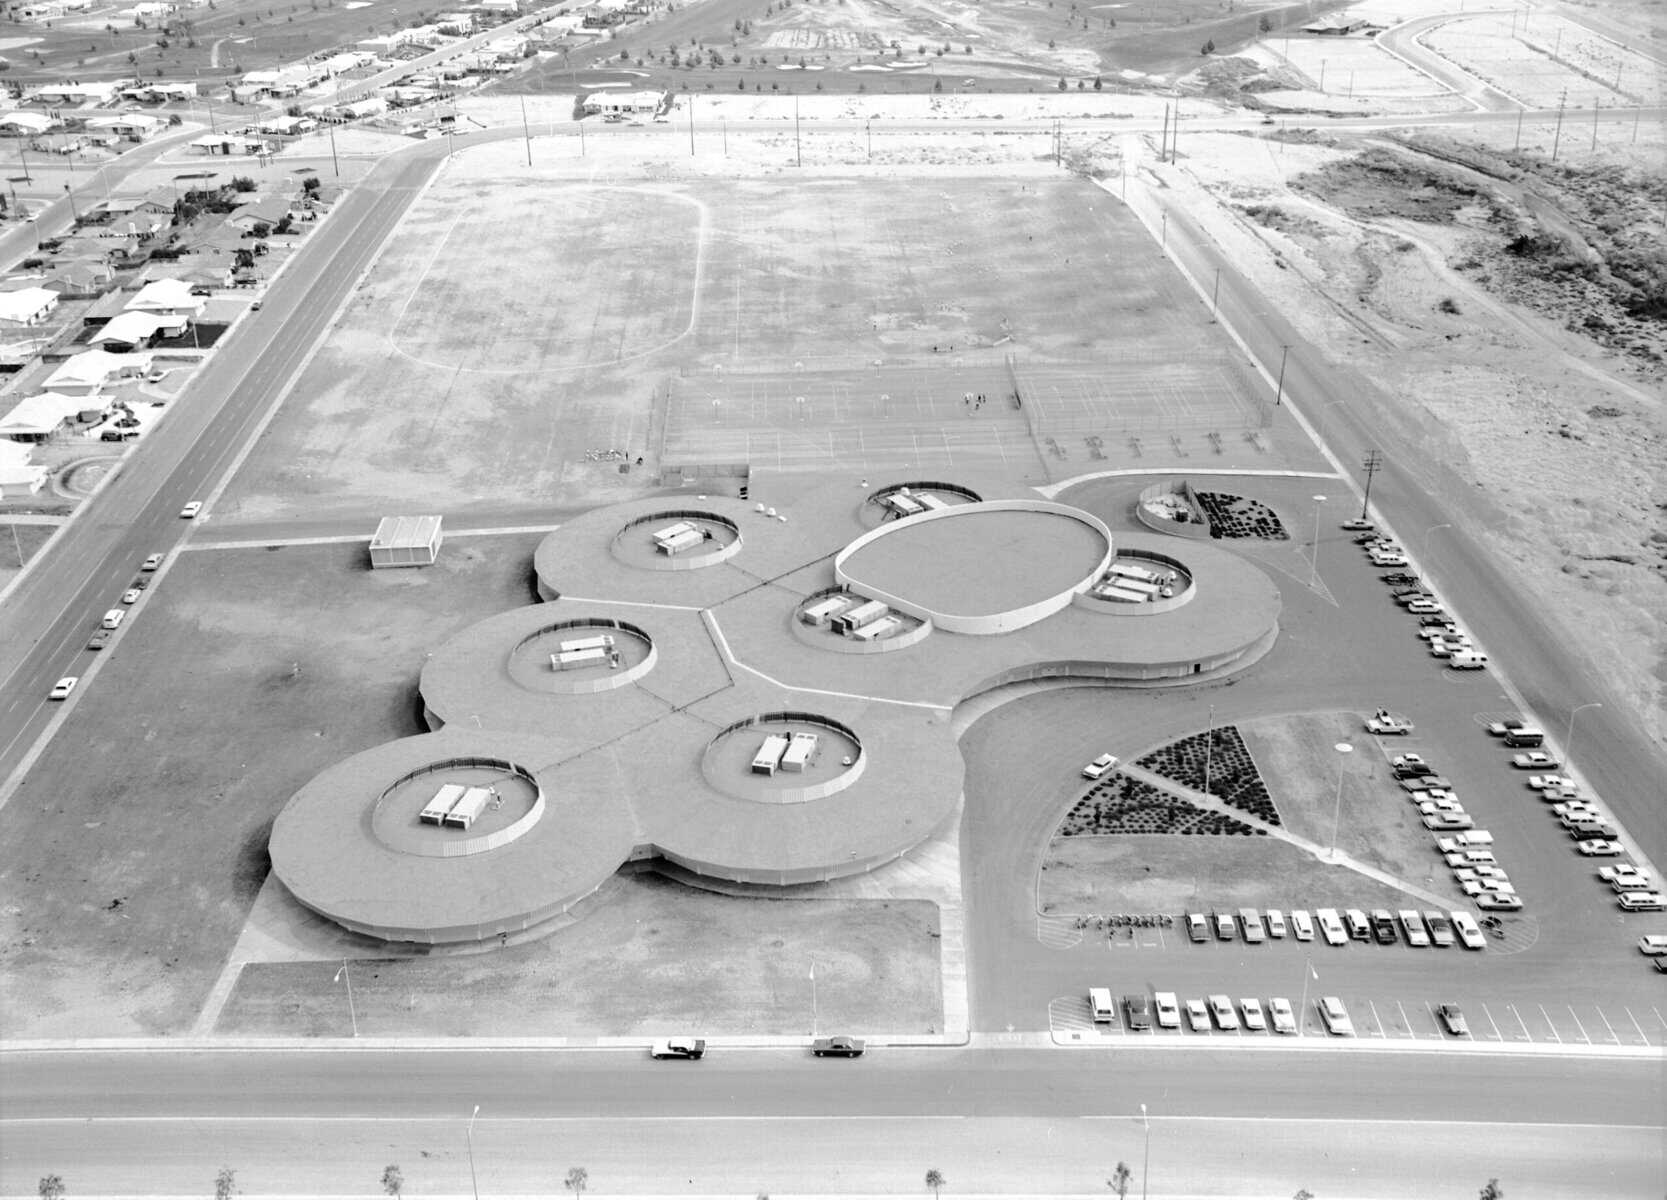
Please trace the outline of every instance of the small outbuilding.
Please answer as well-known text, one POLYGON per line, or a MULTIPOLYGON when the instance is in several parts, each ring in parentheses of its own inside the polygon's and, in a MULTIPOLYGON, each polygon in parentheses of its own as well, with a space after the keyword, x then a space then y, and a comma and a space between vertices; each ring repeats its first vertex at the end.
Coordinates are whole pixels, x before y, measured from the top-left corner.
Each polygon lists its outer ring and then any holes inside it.
POLYGON ((443 538, 442 515, 424 515, 420 516, 386 517, 381 520, 369 547, 372 568, 426 566, 436 562, 443 538))

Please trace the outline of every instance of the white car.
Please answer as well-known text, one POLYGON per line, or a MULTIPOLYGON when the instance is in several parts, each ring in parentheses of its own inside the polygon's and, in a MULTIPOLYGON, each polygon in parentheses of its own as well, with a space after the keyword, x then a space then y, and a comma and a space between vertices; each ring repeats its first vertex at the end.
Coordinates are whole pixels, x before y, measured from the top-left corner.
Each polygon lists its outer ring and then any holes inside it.
POLYGON ((1265 916, 1266 923, 1269 936, 1275 939, 1283 939, 1286 935, 1287 927, 1285 917, 1280 909, 1269 909, 1265 916))
POLYGON ((1655 957, 1667 955, 1667 935, 1654 934, 1641 937, 1638 944, 1641 953, 1647 956, 1655 957))
POLYGON ((1341 999, 1335 996, 1326 996, 1317 1001, 1317 1007, 1322 1020, 1331 1035, 1343 1037, 1353 1037, 1355 1032, 1352 1022, 1341 999))
POLYGON ((1226 994, 1213 994, 1207 998, 1211 1014, 1217 1026, 1223 1031, 1234 1031, 1240 1028, 1239 1018, 1232 1001, 1226 994))
MULTIPOLYGON (((1438 614, 1444 611, 1438 601, 1430 600, 1415 600, 1406 606, 1408 612, 1417 615, 1431 615, 1438 614)), ((1392 564, 1396 566, 1405 564, 1392 564)))
POLYGON ((1506 872, 1501 868, 1483 865, 1478 866, 1454 868, 1453 874, 1458 881, 1499 879, 1507 878, 1506 872))
POLYGON ((1602 880, 1613 883, 1625 879, 1638 879, 1646 882, 1638 888, 1628 890, 1650 890, 1647 882, 1650 878, 1649 873, 1631 862, 1602 866, 1597 873, 1602 880))
MULTIPOLYGON (((1421 815, 1428 816, 1443 813, 1455 815, 1463 815, 1465 810, 1455 797, 1450 795, 1427 798, 1419 802, 1419 811, 1421 815)), ((1417 794, 1428 796, 1427 792, 1417 794)))
POLYGON ((124 592, 121 598, 121 602, 126 605, 131 605, 137 603, 142 594, 142 589, 136 588, 131 588, 124 592))
POLYGON ((1326 908, 1315 911, 1323 939, 1330 945, 1335 946, 1345 945, 1348 940, 1347 932, 1339 915, 1335 909, 1326 908))
POLYGON ((1507 894, 1495 891, 1480 894, 1473 898, 1476 907, 1483 910, 1508 911, 1519 911, 1523 906, 1522 900, 1514 894, 1507 894))
POLYGON ((1290 917, 1291 927, 1296 940, 1305 942, 1313 940, 1315 932, 1313 922, 1307 910, 1292 910, 1290 917))
POLYGON ((1588 839, 1577 842, 1577 850, 1581 855, 1589 857, 1601 857, 1618 856, 1624 852, 1624 848, 1619 842, 1608 839, 1588 839))
POLYGON ((1544 751, 1537 750, 1514 755, 1511 761, 1514 768, 1540 771, 1554 770, 1562 764, 1556 756, 1544 751))
POLYGON ((1371 562, 1377 567, 1404 567, 1408 565, 1408 561, 1404 555, 1399 553, 1392 553, 1376 552, 1371 555, 1371 562))
POLYGON ((1417 636, 1427 641, 1459 636, 1463 633, 1456 624, 1448 623, 1443 625, 1436 625, 1420 627, 1417 631, 1417 636))
POLYGON ((1102 754, 1081 769, 1084 778, 1093 779, 1098 779, 1118 764, 1118 758, 1110 754, 1102 754))
POLYGON ((1667 898, 1658 892, 1644 891, 1622 893, 1617 900, 1622 909, 1630 911, 1660 911, 1667 907, 1667 898))
POLYGON ((1536 775, 1528 778, 1527 783, 1529 787, 1538 790, 1544 790, 1550 788, 1567 788, 1572 789, 1578 786, 1573 780, 1561 775, 1536 775))
POLYGON ((1346 531, 1371 531, 1375 529, 1375 524, 1370 519, 1362 518, 1352 518, 1341 523, 1341 528, 1346 531))
POLYGON ((1407 793, 1408 799, 1414 803, 1422 804, 1430 802, 1442 802, 1457 803, 1457 797, 1456 792, 1449 788, 1433 788, 1429 789, 1417 789, 1407 793))
POLYGON ((1410 947, 1431 947, 1432 940, 1419 913, 1414 910, 1401 910, 1396 914, 1404 932, 1405 940, 1410 947))
POLYGON ((1387 712, 1381 712, 1366 720, 1366 728, 1369 733, 1380 736, 1405 735, 1414 731, 1414 725, 1403 717, 1387 712))
POLYGON ((1156 992, 1154 998, 1156 1023, 1160 1029, 1178 1029, 1181 1024, 1180 1008, 1176 994, 1171 992, 1156 992))
POLYGON ((141 565, 140 570, 144 572, 151 572, 155 571, 160 567, 164 556, 160 553, 148 555, 141 565))
POLYGON ((654 1041, 650 1048, 651 1058, 660 1059, 700 1060, 705 1052, 706 1044, 704 1039, 692 1037, 676 1037, 654 1041))
POLYGON ((1466 949, 1481 950, 1486 947, 1486 940, 1476 920, 1468 911, 1454 911, 1450 914, 1459 940, 1466 949))
POLYGON ((1489 865, 1497 865, 1497 859, 1490 849, 1474 848, 1466 850, 1448 853, 1444 856, 1447 866, 1454 867, 1489 865))
POLYGON ((1273 1031, 1277 1034, 1292 1035, 1297 1033, 1296 1019, 1290 1002, 1287 998, 1274 997, 1269 1000, 1268 1009, 1273 1031))
POLYGON ((186 504, 181 511, 179 516, 183 519, 194 519, 202 510, 204 504, 200 501, 193 501, 186 504))
POLYGON ((1186 1001, 1186 1013, 1189 1026, 1193 1032, 1209 1032, 1211 1027, 1208 1010, 1202 1000, 1194 998, 1186 1001))
POLYGON ((1462 813, 1440 813, 1422 817, 1422 822, 1426 829, 1445 832, 1466 830, 1474 828, 1474 819, 1462 813))
POLYGON ((75 688, 78 682, 78 677, 71 677, 60 678, 49 692, 49 700, 56 701, 66 700, 75 688))
POLYGON ((1461 889, 1466 896, 1473 897, 1491 894, 1505 896, 1516 896, 1516 890, 1506 877, 1494 877, 1484 879, 1461 881, 1461 889))
POLYGON ((1242 998, 1239 1003, 1242 1011, 1243 1025, 1247 1030, 1256 1031, 1266 1031, 1268 1026, 1266 1017, 1259 999, 1253 998, 1242 998))

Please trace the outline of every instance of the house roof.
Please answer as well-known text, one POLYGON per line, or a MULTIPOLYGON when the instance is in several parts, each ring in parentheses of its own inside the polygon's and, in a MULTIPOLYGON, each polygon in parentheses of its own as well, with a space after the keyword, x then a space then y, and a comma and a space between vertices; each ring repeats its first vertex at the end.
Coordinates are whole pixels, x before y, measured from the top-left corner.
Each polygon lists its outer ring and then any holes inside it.
POLYGON ((128 311, 112 318, 89 341, 94 344, 109 341, 137 344, 154 335, 157 331, 170 323, 168 319, 153 313, 128 311))
POLYGON ((57 122, 43 113, 13 111, 0 114, 0 125, 11 125, 21 128, 26 128, 36 133, 41 133, 55 126, 57 122))
POLYGON ((202 307, 203 299, 193 294, 191 285, 179 279, 157 279, 146 284, 124 307, 130 310, 190 309, 197 312, 202 307))
POLYGON ((45 381, 44 385, 50 388, 59 384, 80 385, 101 384, 112 375, 131 370, 134 366, 148 364, 150 355, 116 354, 99 349, 82 352, 66 360, 45 381))
POLYGON ((288 201, 273 197, 263 197, 240 206, 228 217, 228 221, 248 221, 254 223, 276 224, 290 213, 288 201))
POLYGON ((385 517, 381 519, 370 543, 371 549, 404 548, 421 548, 430 545, 441 529, 443 517, 439 515, 385 517))
POLYGON ((34 318, 44 309, 55 305, 59 294, 45 288, 32 286, 11 292, 0 293, 0 320, 26 322, 34 318))
POLYGON ((0 436, 43 436, 49 434, 68 418, 90 406, 86 396, 71 396, 53 392, 46 392, 22 399, 8 415, 0 419, 0 436))

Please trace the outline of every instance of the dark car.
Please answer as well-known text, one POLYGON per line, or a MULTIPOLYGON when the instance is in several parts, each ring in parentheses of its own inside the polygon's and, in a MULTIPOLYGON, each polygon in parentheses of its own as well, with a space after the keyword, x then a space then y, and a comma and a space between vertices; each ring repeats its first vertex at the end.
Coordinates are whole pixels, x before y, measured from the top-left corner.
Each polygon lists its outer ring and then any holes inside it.
POLYGON ((1384 574, 1380 578, 1384 583, 1392 585, 1404 585, 1408 586, 1417 585, 1420 581, 1419 576, 1406 572, 1393 572, 1384 574))
POLYGON ((1397 940, 1397 933, 1394 917, 1386 910, 1375 910, 1371 915, 1372 934, 1379 944, 1394 944, 1397 940))
POLYGON ((1470 1033, 1467 1022, 1460 1009, 1457 1005, 1449 1004, 1443 1004, 1437 1010, 1438 1017, 1447 1032, 1453 1037, 1468 1037, 1470 1033))
POLYGON ((131 589, 143 590, 147 588, 151 578, 148 576, 141 576, 133 580, 130 586, 131 589))
POLYGON ((865 1045, 862 1039, 843 1035, 818 1038, 813 1042, 812 1051, 816 1057, 839 1057, 852 1058, 861 1056, 864 1052, 865 1045))
POLYGON ((86 648, 91 651, 101 650, 108 645, 111 635, 110 631, 101 629, 94 632, 89 641, 86 648))
POLYGON ((705 1052, 706 1044, 704 1039, 692 1037, 675 1037, 655 1041, 651 1046, 650 1053, 653 1058, 664 1059, 698 1060, 702 1058, 705 1052))
POLYGON ((1151 1011, 1147 996, 1143 994, 1128 994, 1123 1001, 1127 1028, 1132 1031, 1151 1029, 1151 1011))

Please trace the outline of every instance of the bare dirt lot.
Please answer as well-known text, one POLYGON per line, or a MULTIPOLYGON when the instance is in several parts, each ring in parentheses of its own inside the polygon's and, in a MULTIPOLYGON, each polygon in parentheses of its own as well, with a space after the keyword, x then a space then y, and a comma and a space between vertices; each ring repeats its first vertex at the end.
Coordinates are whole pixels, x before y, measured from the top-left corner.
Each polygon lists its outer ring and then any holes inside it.
MULTIPOLYGON (((580 922, 537 941, 478 955, 357 962, 351 976, 361 1036, 653 1036, 692 1031, 708 1035, 809 1035, 813 1016, 809 970, 815 957, 818 1029, 932 1033, 942 1031, 941 986, 937 969, 937 906, 927 901, 766 900, 723 896, 647 874, 616 877, 583 906, 580 922)), ((257 963, 245 966, 215 1029, 220 1034, 344 1037, 350 1032, 344 990, 332 980, 339 963, 257 963)))
POLYGON ((524 505, 529 495, 569 504, 610 500, 671 464, 759 462, 793 468, 994 467, 1036 478, 1073 473, 1096 457, 1089 436, 1184 435, 1210 454, 1209 432, 1264 466, 1286 432, 1271 431, 1254 447, 1239 437, 1272 419, 1259 385, 1129 214, 1084 182, 1024 167, 1002 179, 974 170, 879 181, 862 172, 806 175, 787 185, 763 169, 736 180, 687 179, 681 167, 598 164, 561 163, 528 171, 513 148, 491 147, 462 156, 417 203, 222 505, 219 517, 368 514, 416 502, 448 511, 524 505), (618 449, 633 469, 624 474, 589 452, 618 449), (1015 368, 1034 404, 1025 411, 1011 403, 1015 368), (963 401, 969 391, 996 401, 974 412, 963 401))
POLYGON ((0 1004, 6 1037, 175 1035, 189 1030, 267 874, 266 842, 272 819, 292 793, 316 771, 373 744, 420 731, 415 688, 424 652, 470 621, 531 600, 531 538, 509 536, 448 542, 441 565, 422 571, 368 571, 363 544, 201 552, 180 554, 135 607, 94 678, 84 680, 68 722, 4 809, 11 831, 0 850, 0 1004))

